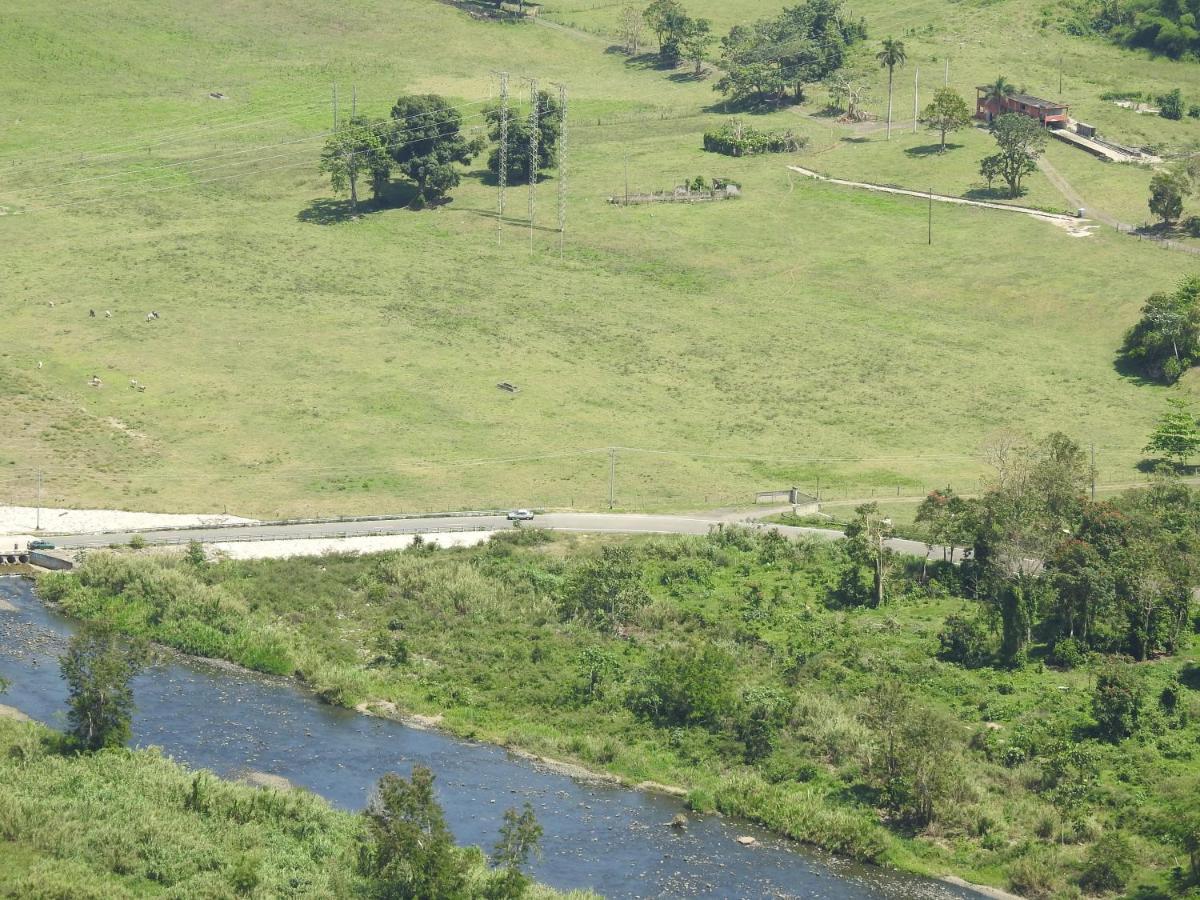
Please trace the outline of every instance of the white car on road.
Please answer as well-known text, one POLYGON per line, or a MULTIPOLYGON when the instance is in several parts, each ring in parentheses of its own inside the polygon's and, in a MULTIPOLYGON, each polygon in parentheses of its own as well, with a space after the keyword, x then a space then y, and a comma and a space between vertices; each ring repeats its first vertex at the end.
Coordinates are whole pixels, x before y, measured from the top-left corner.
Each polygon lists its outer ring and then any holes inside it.
POLYGON ((515 509, 517 510, 512 510, 507 513, 507 520, 512 521, 530 521, 534 519, 534 513, 527 509, 515 509))

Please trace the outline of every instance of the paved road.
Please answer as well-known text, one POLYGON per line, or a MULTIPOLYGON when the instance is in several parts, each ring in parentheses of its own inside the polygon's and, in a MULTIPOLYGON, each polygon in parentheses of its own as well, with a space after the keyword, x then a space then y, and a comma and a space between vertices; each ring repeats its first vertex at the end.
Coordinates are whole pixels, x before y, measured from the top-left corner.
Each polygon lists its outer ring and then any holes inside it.
MULTIPOLYGON (((67 549, 106 547, 111 544, 127 544, 135 534, 140 534, 147 544, 199 541, 205 543, 245 540, 271 540, 346 537, 383 534, 444 533, 457 531, 496 530, 513 527, 502 515, 449 515, 438 517, 381 519, 330 522, 261 524, 218 527, 198 527, 160 530, 61 535, 51 538, 58 548, 67 549)), ((717 526, 731 524, 728 518, 655 515, 585 513, 549 513, 538 516, 533 525, 554 530, 601 533, 704 535, 717 526)), ((836 540, 844 537, 843 533, 832 529, 771 525, 750 521, 747 517, 746 525, 758 528, 773 528, 791 538, 809 537, 824 540, 836 540)), ((927 546, 919 541, 892 539, 887 546, 899 553, 921 557, 942 557, 941 547, 929 553, 927 546)))

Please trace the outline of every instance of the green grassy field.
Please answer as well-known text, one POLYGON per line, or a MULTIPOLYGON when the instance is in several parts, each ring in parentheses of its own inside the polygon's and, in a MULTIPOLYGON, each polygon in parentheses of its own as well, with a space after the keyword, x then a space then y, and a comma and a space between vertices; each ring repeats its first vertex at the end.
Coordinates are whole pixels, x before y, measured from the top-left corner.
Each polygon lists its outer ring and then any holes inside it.
MULTIPOLYGON (((46 504, 301 514, 523 504, 607 506, 608 446, 630 447, 618 454, 616 505, 628 508, 696 508, 746 500, 753 490, 793 483, 912 492, 950 482, 969 489, 981 473, 980 444, 1000 429, 1038 434, 1057 428, 1098 446, 1102 480, 1127 481, 1166 393, 1119 377, 1112 356, 1145 295, 1196 269, 1193 259, 1109 233, 1085 238, 1012 214, 938 207, 929 248, 923 204, 789 178, 784 164, 795 161, 835 175, 965 193, 988 138, 968 131, 946 157, 906 152, 933 143, 926 133, 853 144, 831 123, 784 110, 766 119, 810 135, 810 148, 792 157, 738 160, 703 153, 700 134, 725 119, 708 84, 629 64, 601 37, 533 25, 480 22, 449 6, 419 2, 221 4, 215 7, 123 0, 54 9, 18 0, 0 27, 0 183, 3 341, 0 368, 9 413, 0 446, 0 502, 33 503, 41 470, 46 504), (512 191, 502 243, 496 245, 495 192, 472 170, 444 209, 376 211, 357 221, 322 224, 344 208, 314 170, 335 80, 344 110, 354 84, 359 110, 384 116, 397 93, 434 90, 465 104, 492 94, 491 68, 570 83, 572 120, 567 242, 558 258, 553 178, 538 188, 538 226, 530 255, 524 192, 512 191), (733 176, 745 186, 742 200, 709 206, 617 209, 604 200, 623 189, 626 156, 632 188, 665 188, 695 174, 733 176), (498 392, 499 380, 516 381, 520 395, 498 392), (110 151, 81 166, 79 152, 110 151)), ((1037 30, 1025 5, 965 6, 928 2, 901 8, 863 7, 874 37, 943 19, 932 35, 912 35, 913 59, 935 57, 975 20, 1000 33, 1006 10, 1018 9, 1021 40, 990 49, 974 38, 952 57, 952 81, 961 87, 1002 70, 1040 92, 1060 43, 1072 62, 1068 93, 1089 97, 1130 80, 1157 86, 1180 81, 1193 70, 1037 30)), ((1067 205, 1036 173, 1026 201, 1056 209, 1067 205)), ((1139 128, 1197 133, 1198 124, 1142 121, 1139 128)), ((549 18, 582 22, 584 12, 548 7, 549 18)), ((711 11, 722 25, 754 9, 711 11)), ((1085 113, 1104 126, 1109 108, 1096 102, 1085 113)))

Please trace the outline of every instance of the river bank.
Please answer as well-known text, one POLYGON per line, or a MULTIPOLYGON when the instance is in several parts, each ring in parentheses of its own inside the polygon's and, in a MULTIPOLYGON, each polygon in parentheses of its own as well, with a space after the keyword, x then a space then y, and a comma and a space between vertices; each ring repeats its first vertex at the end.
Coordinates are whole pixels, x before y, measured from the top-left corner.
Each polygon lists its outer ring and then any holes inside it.
MULTIPOLYGON (((544 854, 532 871, 538 880, 562 890, 598 886, 613 899, 664 895, 721 898, 733 896, 822 897, 831 900, 896 900, 918 896, 930 900, 965 900, 969 893, 802 849, 755 826, 711 815, 689 815, 686 830, 669 827, 683 808, 677 799, 594 781, 571 778, 487 744, 454 739, 435 729, 416 729, 323 703, 294 679, 271 677, 170 652, 135 681, 134 744, 157 746, 181 763, 235 780, 255 772, 319 794, 341 809, 360 809, 376 779, 387 770, 404 774, 417 762, 436 772, 438 795, 459 844, 491 846, 505 808, 528 801, 545 829, 544 854), (739 836, 754 836, 754 846, 740 847, 739 836)), ((74 622, 59 616, 32 595, 27 581, 0 578, 0 593, 18 608, 17 614, 0 614, 0 675, 13 683, 6 701, 40 720, 53 722, 66 699, 55 661, 74 622)))
MULTIPOLYGON (((577 766, 629 786, 668 785, 697 813, 717 812, 758 823, 771 832, 849 857, 935 877, 951 876, 1021 894, 1033 883, 1059 885, 1083 862, 1096 835, 1081 829, 1048 851, 1032 837, 1059 817, 1051 798, 1040 792, 1041 772, 1057 743, 1089 720, 1091 673, 1030 667, 1016 674, 966 668, 937 661, 938 631, 968 605, 934 581, 885 608, 830 609, 828 601, 841 561, 838 547, 793 544, 764 535, 730 533, 702 538, 578 541, 528 531, 458 550, 421 549, 376 556, 206 565, 93 558, 77 576, 49 575, 43 583, 72 615, 107 620, 138 634, 211 655, 266 660, 270 671, 297 676, 325 702, 345 708, 366 707, 468 740, 520 750, 555 765, 577 766), (925 822, 883 792, 877 749, 887 739, 898 741, 899 786, 929 792, 925 822), (635 603, 617 628, 570 610, 596 583, 635 603), (1036 734, 1042 751, 1005 749, 1036 734)), ((1142 830, 1137 851, 1148 875, 1170 868, 1173 849, 1142 830)), ((1088 811, 1105 828, 1122 829, 1118 814, 1128 798, 1096 790, 1088 811)), ((1162 791, 1189 772, 1186 756, 1162 757, 1148 785, 1162 791)), ((1102 773, 1129 763, 1113 746, 1091 740, 1088 757, 1102 773)), ((1174 800, 1150 792, 1144 808, 1149 823, 1174 800)), ((1145 667, 1146 678, 1170 680, 1178 661, 1145 667)))

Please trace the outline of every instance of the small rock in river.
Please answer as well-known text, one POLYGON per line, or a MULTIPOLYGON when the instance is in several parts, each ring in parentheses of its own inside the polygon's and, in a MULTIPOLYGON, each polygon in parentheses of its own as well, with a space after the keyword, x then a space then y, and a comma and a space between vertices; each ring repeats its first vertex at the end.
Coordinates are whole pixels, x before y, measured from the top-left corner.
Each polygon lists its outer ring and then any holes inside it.
POLYGON ((751 836, 738 836, 735 841, 745 846, 750 846, 756 844, 757 842, 755 838, 751 836))

